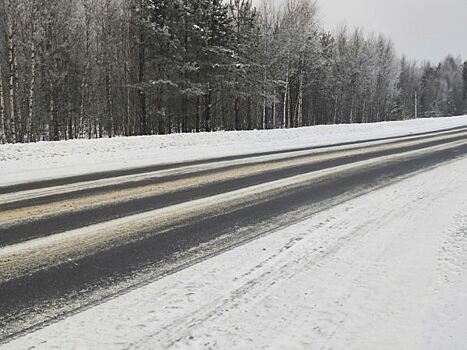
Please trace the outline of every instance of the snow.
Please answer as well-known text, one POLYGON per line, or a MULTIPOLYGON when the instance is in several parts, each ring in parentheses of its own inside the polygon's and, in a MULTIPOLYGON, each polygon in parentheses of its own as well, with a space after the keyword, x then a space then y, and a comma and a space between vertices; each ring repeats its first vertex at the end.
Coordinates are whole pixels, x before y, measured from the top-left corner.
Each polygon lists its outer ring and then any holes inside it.
POLYGON ((332 125, 282 130, 227 132, 138 137, 91 140, 73 140, 56 143, 52 142, 44 142, 33 144, 0 145, 0 186, 45 179, 159 164, 268 151, 289 149, 298 147, 313 146, 397 136, 443 129, 467 125, 467 116, 459 117, 426 119, 368 124, 332 125))
POLYGON ((467 190, 467 157, 409 178, 320 212, 310 218, 197 264, 6 344, 4 349, 96 348, 161 349, 165 348, 182 349, 304 349, 463 349, 467 343, 467 190))

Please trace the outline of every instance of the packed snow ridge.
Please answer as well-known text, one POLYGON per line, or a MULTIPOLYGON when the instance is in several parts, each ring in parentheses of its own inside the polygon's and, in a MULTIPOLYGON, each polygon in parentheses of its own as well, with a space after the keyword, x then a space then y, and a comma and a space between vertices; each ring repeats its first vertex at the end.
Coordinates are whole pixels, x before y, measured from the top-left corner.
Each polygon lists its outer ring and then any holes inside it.
POLYGON ((29 144, 0 145, 0 187, 17 183, 106 171, 167 163, 261 152, 283 150, 301 147, 323 145, 413 134, 463 126, 467 126, 467 116, 460 117, 423 119, 366 124, 336 125, 317 126, 294 129, 266 130, 188 134, 176 134, 160 136, 151 136, 105 139, 81 140, 73 140, 58 142, 44 142, 29 144))

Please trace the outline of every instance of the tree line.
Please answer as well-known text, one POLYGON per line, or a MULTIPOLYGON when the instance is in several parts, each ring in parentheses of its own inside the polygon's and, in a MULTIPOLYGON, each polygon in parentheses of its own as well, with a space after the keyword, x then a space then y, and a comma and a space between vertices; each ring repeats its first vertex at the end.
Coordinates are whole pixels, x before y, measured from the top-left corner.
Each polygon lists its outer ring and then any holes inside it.
POLYGON ((382 35, 368 34, 361 29, 350 30, 344 27, 331 34, 319 25, 317 4, 309 0, 289 0, 279 8, 266 0, 256 7, 247 0, 0 0, 0 143, 142 135, 224 130, 243 130, 298 127, 320 124, 373 122, 421 117, 447 116, 467 113, 467 62, 450 56, 438 64, 414 62, 397 56, 392 41, 382 35))

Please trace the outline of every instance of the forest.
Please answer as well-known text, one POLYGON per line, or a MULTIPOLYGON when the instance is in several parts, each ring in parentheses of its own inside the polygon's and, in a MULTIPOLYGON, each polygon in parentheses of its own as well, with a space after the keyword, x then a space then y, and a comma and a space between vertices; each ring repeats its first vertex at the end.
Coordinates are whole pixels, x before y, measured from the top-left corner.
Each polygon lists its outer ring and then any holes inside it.
POLYGON ((449 55, 440 63, 418 62, 398 55, 391 40, 383 35, 342 27, 332 32, 326 31, 320 22, 319 3, 309 0, 288 0, 284 6, 274 6, 272 1, 264 0, 256 6, 247 0, 0 0, 0 143, 13 143, 189 132, 286 128, 325 124, 374 122, 422 117, 440 117, 467 114, 467 61, 449 55))

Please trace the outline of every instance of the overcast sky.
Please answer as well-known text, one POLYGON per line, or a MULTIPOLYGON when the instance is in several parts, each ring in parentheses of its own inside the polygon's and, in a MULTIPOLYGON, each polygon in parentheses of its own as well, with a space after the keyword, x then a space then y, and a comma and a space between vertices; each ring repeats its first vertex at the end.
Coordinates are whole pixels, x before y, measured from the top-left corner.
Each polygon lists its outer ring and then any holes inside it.
MULTIPOLYGON (((399 53, 421 60, 426 59, 437 61, 443 58, 449 53, 467 58, 467 0, 335 0, 318 0, 323 24, 330 29, 335 29, 338 25, 345 23, 351 27, 358 26, 362 27, 369 31, 380 32, 392 38, 399 53)), ((279 3, 286 0, 270 0, 279 3)))

